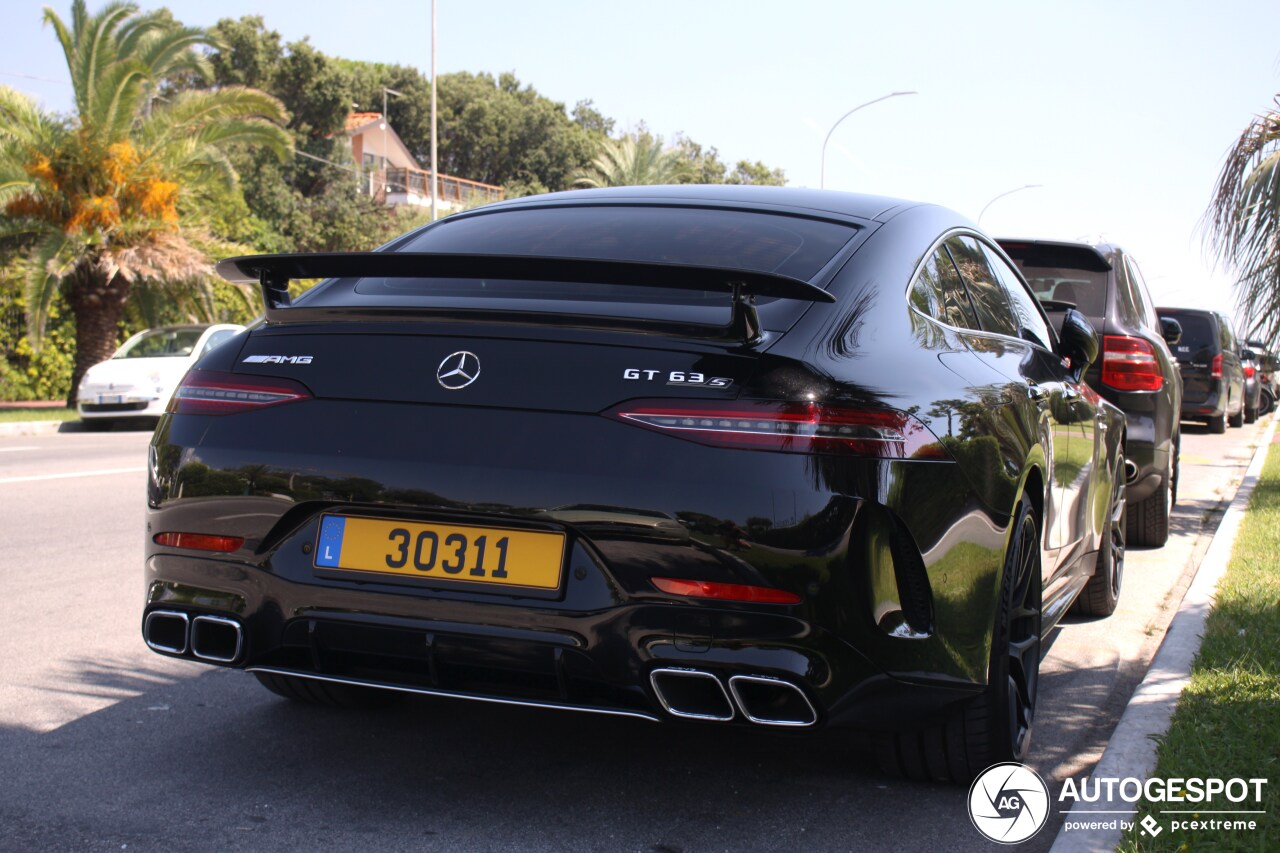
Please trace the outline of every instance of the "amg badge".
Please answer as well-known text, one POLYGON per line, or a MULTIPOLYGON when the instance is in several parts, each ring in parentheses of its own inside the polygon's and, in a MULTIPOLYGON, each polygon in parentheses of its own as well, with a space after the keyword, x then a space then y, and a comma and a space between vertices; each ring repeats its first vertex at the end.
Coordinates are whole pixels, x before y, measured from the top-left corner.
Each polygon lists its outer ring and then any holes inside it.
POLYGON ((245 358, 242 363, 267 364, 311 364, 314 356, 308 355, 295 356, 289 355, 252 355, 245 358))

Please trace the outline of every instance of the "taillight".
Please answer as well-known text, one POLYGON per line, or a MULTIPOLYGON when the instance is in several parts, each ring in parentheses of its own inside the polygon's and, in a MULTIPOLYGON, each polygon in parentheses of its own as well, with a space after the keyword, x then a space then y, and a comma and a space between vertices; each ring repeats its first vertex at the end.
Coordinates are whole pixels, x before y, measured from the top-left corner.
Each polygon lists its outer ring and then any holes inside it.
POLYGON ((1222 378, 1223 372, 1222 374, 1223 357, 1221 353, 1218 353, 1212 360, 1210 373, 1210 377, 1219 379, 1222 378))
POLYGON ((1105 385, 1122 391, 1157 391, 1163 387, 1163 377, 1153 348, 1150 343, 1140 338, 1124 336, 1104 336, 1101 382, 1105 385))
POLYGON ((650 579, 656 588, 666 593, 691 597, 744 602, 782 604, 794 604, 801 602, 801 597, 795 593, 770 587, 712 582, 660 577, 650 579))
POLYGON ((179 532, 166 532, 154 535, 153 540, 158 545, 177 548, 215 552, 231 552, 240 549, 243 545, 245 540, 239 537, 179 532))
POLYGON ((176 389, 167 409, 168 412, 179 414, 221 415, 250 411, 311 398, 311 392, 299 382, 284 378, 257 376, 202 370, 190 370, 176 389))
POLYGON ((1256 372, 1256 368, 1251 365, 1244 365, 1243 368, 1244 377, 1247 379, 1252 379, 1256 372))
POLYGON ((930 431, 916 419, 898 411, 817 404, 752 401, 733 402, 649 400, 625 403, 608 414, 626 422, 707 445, 812 454, 831 453, 890 458, 944 460, 952 458, 930 431))

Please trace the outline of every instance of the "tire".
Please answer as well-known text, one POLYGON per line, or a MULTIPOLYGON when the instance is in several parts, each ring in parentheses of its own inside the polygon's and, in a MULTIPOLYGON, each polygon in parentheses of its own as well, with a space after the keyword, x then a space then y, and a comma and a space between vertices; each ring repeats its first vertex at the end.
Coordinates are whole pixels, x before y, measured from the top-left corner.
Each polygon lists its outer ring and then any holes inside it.
POLYGON ((1080 615, 1095 617, 1110 616, 1116 608, 1123 581, 1124 561, 1127 531, 1127 518, 1126 485, 1123 474, 1123 456, 1118 464, 1108 512, 1108 522, 1101 541, 1094 575, 1090 578, 1073 605, 1073 611, 1080 615))
POLYGON ((1142 501, 1127 507, 1127 543, 1142 547, 1162 547, 1169 537, 1171 512, 1174 500, 1174 490, 1173 479, 1176 475, 1176 462, 1171 464, 1159 488, 1152 494, 1142 501))
POLYGON ((1244 423, 1251 424, 1256 422, 1259 415, 1259 409, 1255 408, 1253 409, 1246 408, 1244 411, 1244 423))
POLYGON ((1225 413, 1207 421, 1210 433, 1217 434, 1224 434, 1226 430, 1226 416, 1225 413))
POLYGON ((1259 409, 1259 414, 1264 415, 1270 413, 1273 409, 1275 405, 1275 398, 1270 389, 1264 388, 1261 394, 1259 409))
POLYGON ((944 721, 922 729, 884 734, 877 742, 877 759, 883 771, 917 780, 966 784, 988 767, 999 762, 1022 761, 1029 751, 1040 665, 1042 613, 1039 538, 1036 516, 1028 498, 1024 495, 1016 511, 1002 573, 999 602, 993 630, 987 689, 944 721))
POLYGON ((1243 426, 1245 417, 1244 407, 1242 406, 1240 411, 1236 414, 1228 418, 1228 423, 1231 428, 1239 428, 1243 426))
POLYGON ((254 672, 253 674, 262 686, 276 695, 302 703, 350 709, 366 709, 386 706, 400 699, 402 695, 394 691, 336 683, 274 673, 254 672))

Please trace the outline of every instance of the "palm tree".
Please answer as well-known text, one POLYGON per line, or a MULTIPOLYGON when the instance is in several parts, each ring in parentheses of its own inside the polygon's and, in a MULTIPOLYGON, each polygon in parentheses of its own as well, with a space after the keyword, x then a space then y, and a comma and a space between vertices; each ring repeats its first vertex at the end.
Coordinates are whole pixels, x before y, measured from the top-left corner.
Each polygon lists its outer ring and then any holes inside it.
POLYGON ((279 101, 259 91, 242 87, 179 91, 160 99, 160 85, 181 75, 209 77, 208 60, 194 47, 212 42, 204 31, 180 26, 161 13, 141 14, 132 3, 113 2, 89 16, 84 0, 73 0, 70 27, 49 7, 44 13, 64 51, 74 93, 75 113, 67 119, 41 111, 28 97, 0 85, 0 204, 6 216, 0 223, 0 239, 19 241, 29 249, 32 273, 25 284, 31 343, 38 345, 53 295, 61 289, 75 318, 77 347, 69 401, 88 367, 112 355, 124 306, 135 283, 180 285, 210 274, 208 259, 184 237, 179 220, 217 185, 234 184, 237 176, 224 150, 231 143, 255 145, 287 157, 291 139, 281 127, 287 115, 279 101))
POLYGON ((1254 118, 1228 152, 1205 221, 1208 243, 1221 262, 1234 267, 1238 274, 1236 286, 1239 306, 1252 323, 1251 336, 1273 341, 1280 336, 1280 95, 1276 96, 1274 109, 1254 118))
POLYGON ((667 184, 680 182, 686 173, 687 165, 677 149, 663 149, 661 138, 644 133, 626 135, 620 139, 605 137, 600 138, 598 151, 590 166, 578 170, 570 177, 571 185, 578 188, 667 184))

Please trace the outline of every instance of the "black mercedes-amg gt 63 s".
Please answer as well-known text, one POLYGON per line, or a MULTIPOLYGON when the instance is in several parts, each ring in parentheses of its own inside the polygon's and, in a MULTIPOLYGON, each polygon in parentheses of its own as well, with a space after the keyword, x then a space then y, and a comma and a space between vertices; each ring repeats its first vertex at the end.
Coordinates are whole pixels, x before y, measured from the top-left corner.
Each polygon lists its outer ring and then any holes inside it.
POLYGON ((354 706, 399 692, 758 728, 840 726, 872 731, 885 766, 917 778, 965 781, 992 763, 1026 756, 1035 708, 1042 639, 1069 607, 1100 616, 1114 610, 1122 579, 1125 538, 1124 416, 1079 380, 1099 348, 1089 322, 1071 311, 1055 331, 1006 255, 962 216, 932 205, 803 189, 693 186, 573 192, 508 201, 448 217, 370 253, 241 257, 219 264, 226 278, 262 284, 265 319, 205 356, 183 380, 150 444, 143 636, 156 652, 250 671, 271 691, 300 700, 354 706), (290 279, 325 279, 291 301, 290 279))

